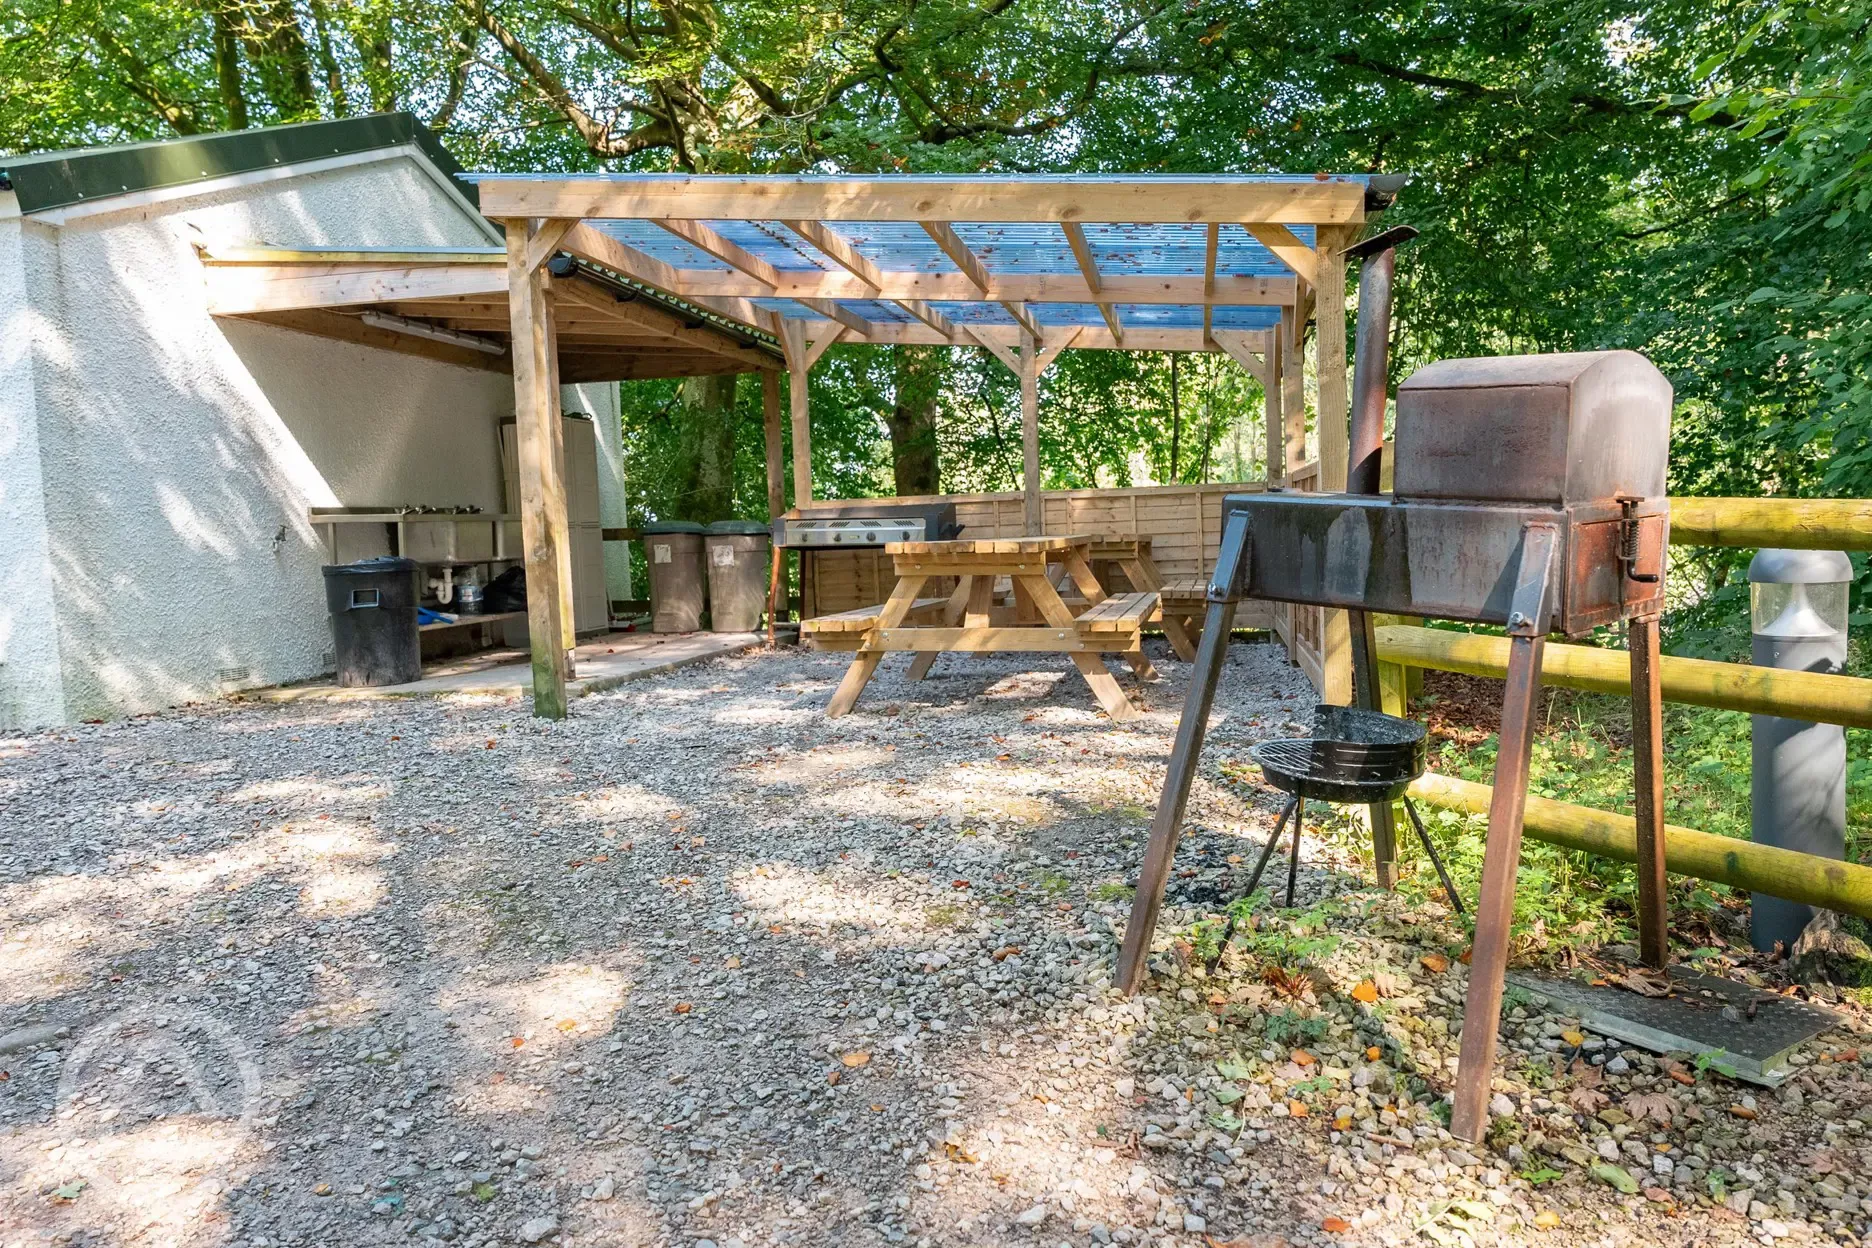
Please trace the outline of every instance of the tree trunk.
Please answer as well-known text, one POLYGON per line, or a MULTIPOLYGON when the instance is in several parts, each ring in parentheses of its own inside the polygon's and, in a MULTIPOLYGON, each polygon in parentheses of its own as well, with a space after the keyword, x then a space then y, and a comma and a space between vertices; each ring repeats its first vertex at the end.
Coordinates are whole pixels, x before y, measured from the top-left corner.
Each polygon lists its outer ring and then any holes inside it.
POLYGON ((736 396, 737 374, 696 376, 683 380, 673 420, 677 435, 673 469, 675 519, 705 523, 734 517, 734 475, 737 425, 736 396))
POLYGON ((897 496, 926 495, 940 493, 940 466, 937 433, 938 397, 948 369, 944 348, 900 345, 892 348, 895 401, 887 421, 892 444, 895 487, 897 496))
POLYGON ((218 90, 229 130, 242 130, 249 127, 249 117, 243 90, 238 35, 232 16, 224 3, 214 3, 210 5, 213 34, 213 48, 218 90))

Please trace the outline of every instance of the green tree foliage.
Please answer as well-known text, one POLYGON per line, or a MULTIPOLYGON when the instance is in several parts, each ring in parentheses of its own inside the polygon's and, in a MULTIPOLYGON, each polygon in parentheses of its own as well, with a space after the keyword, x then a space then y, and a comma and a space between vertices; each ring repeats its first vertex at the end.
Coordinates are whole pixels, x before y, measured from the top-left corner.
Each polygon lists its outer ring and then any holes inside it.
MULTIPOLYGON (((1392 216, 1424 231, 1400 265, 1393 375, 1446 355, 1626 346, 1649 352, 1679 392, 1672 488, 1703 493, 1865 494, 1872 482, 1872 316, 1868 311, 1872 41, 1867 0, 1788 4, 1760 0, 1554 1, 1323 0, 248 0, 14 0, 0 15, 0 149, 26 150, 407 107, 438 129, 465 163, 480 168, 918 171, 1387 171, 1412 175, 1392 216)), ((1049 486, 1158 480, 1199 475, 1233 475, 1259 457, 1258 388, 1221 359, 1185 362, 1174 417, 1162 358, 1069 351, 1043 381, 1042 461, 1049 486)), ((815 478, 827 493, 888 493, 897 483, 892 444, 927 451, 920 406, 934 392, 936 472, 944 489, 1010 488, 1018 479, 1018 406, 1013 379, 981 351, 915 361, 872 348, 836 347, 814 377, 815 478)), ((646 384, 631 402, 640 453, 669 508, 695 484, 669 456, 685 422, 669 385, 646 384)), ((744 385, 734 402, 732 502, 743 515, 765 510, 757 395, 744 385)), ((1718 554, 1690 566, 1713 593, 1733 579, 1734 561, 1718 554)))

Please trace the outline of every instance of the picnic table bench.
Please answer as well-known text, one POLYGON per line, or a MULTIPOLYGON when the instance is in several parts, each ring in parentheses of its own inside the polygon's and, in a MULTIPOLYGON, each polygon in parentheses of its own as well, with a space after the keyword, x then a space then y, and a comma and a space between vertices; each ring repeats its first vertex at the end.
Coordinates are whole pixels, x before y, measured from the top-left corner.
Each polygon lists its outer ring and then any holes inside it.
POLYGON ((1141 648, 1141 627, 1158 612, 1158 594, 1149 588, 1114 596, 1105 593, 1086 559, 1095 539, 1085 535, 894 543, 886 546, 899 580, 882 606, 804 621, 801 632, 823 648, 854 650, 854 660, 827 708, 828 717, 840 717, 851 709, 887 652, 914 652, 909 677, 922 680, 942 652, 1059 652, 1069 654, 1102 708, 1115 720, 1131 719, 1137 712, 1102 660, 1105 653, 1120 654, 1142 679, 1156 675, 1141 648), (1061 569, 1088 605, 1076 618, 1048 574, 1061 569), (930 581, 955 579, 955 586, 946 598, 918 598, 930 581), (1009 577, 1015 600, 1012 609, 994 601, 995 582, 1009 577))

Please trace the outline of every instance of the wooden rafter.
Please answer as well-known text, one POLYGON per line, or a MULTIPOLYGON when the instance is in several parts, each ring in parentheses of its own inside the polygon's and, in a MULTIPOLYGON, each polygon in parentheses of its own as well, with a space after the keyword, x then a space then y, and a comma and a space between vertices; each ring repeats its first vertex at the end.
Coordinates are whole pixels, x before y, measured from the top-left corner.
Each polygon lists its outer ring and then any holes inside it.
POLYGON ((847 241, 820 222, 812 221, 785 221, 781 223, 803 238, 876 292, 885 284, 885 278, 881 270, 847 241))
POLYGON ((1302 224, 1361 223, 1365 218, 1366 185, 1363 179, 1329 177, 1302 181, 1260 181, 1207 178, 1086 177, 1068 180, 781 177, 675 175, 604 179, 577 176, 482 179, 477 185, 482 211, 491 217, 826 221, 927 221, 938 208, 943 220, 1008 222, 1263 223, 1302 224))
MULTIPOLYGON (((784 225, 803 238, 861 282, 866 288, 865 298, 878 298, 887 279, 880 269, 848 242, 820 222, 808 221, 784 221, 784 225)), ((947 318, 931 309, 924 309, 920 301, 888 300, 947 337, 952 337, 954 331, 947 318)), ((817 303, 807 298, 796 300, 818 311, 817 303)), ((863 331, 868 337, 871 331, 863 331)))
POLYGON ((662 219, 654 223, 759 282, 770 290, 780 285, 780 274, 772 265, 724 237, 712 228, 697 221, 662 219))
POLYGON ((1219 250, 1219 224, 1210 222, 1205 231, 1205 252, 1203 286, 1205 301, 1203 305, 1203 331, 1206 339, 1212 334, 1213 306, 1209 301, 1213 296, 1216 283, 1216 273, 1219 250))
POLYGON ((943 221, 924 220, 919 223, 941 250, 961 271, 975 288, 978 296, 987 296, 990 292, 991 280, 984 264, 956 233, 952 225, 943 221))
POLYGON ((1024 304, 1008 302, 1004 302, 1000 304, 1011 315, 1020 328, 1038 339, 1044 337, 1031 308, 1024 304))
POLYGON ((679 270, 586 224, 581 224, 566 233, 560 249, 617 273, 683 298, 717 313, 776 333, 778 320, 773 314, 740 297, 683 293, 679 270))
POLYGON ((936 334, 945 342, 953 341, 956 334, 956 325, 946 316, 923 301, 913 300, 898 301, 901 307, 936 334))
POLYGON ((1103 289, 1103 279, 1090 249, 1082 226, 1075 222, 1064 222, 1062 228, 1088 290, 1115 340, 1123 342, 1123 328, 1114 303, 1097 299, 1103 289))
POLYGON ((798 301, 808 308, 858 334, 862 337, 868 337, 873 331, 875 327, 874 323, 843 307, 834 301, 813 299, 798 301))

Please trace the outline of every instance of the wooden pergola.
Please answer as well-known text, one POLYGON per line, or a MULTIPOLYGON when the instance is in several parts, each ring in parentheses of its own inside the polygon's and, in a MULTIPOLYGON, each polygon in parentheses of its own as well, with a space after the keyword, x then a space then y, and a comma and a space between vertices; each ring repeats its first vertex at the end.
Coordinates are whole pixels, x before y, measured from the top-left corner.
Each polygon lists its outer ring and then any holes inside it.
MULTIPOLYGON (((504 226, 523 484, 523 517, 534 643, 535 714, 562 716, 568 662, 558 613, 564 497, 557 475, 557 400, 552 351, 557 316, 547 264, 558 256, 669 295, 777 339, 789 381, 795 505, 812 501, 808 376, 813 365, 837 342, 984 347, 1021 379, 1025 509, 1029 531, 1042 532, 1037 419, 1039 376, 1066 348, 1225 352, 1260 380, 1266 397, 1269 480, 1281 480, 1304 460, 1303 349, 1306 325, 1315 315, 1320 479, 1343 481, 1348 457, 1344 252, 1403 181, 1354 175, 935 177, 610 175, 483 175, 476 178, 482 212, 504 226)), ((766 377, 768 486, 774 515, 785 510, 777 376, 766 377)))

